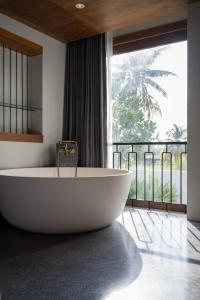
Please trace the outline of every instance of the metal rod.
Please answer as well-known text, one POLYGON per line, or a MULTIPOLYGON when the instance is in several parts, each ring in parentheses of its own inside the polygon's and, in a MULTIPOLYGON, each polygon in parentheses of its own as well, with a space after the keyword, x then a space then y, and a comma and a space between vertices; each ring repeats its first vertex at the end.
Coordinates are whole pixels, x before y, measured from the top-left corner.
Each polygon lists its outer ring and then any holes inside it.
POLYGON ((163 168, 164 162, 164 155, 169 155, 170 159, 170 201, 172 204, 172 153, 170 152, 162 152, 161 170, 161 199, 163 203, 164 192, 163 189, 164 181, 163 183, 164 179, 163 181, 164 166, 163 168))
POLYGON ((118 154, 119 156, 119 166, 121 170, 121 152, 116 151, 114 152, 113 153, 113 168, 115 168, 115 154, 118 154))
POLYGON ((136 199, 137 201, 138 193, 138 183, 137 185, 138 181, 138 165, 137 152, 136 153, 136 199))
POLYGON ((170 156, 170 200, 172 204, 172 199, 173 201, 172 196, 173 196, 172 193, 172 187, 173 189, 172 184, 172 154, 173 153, 169 152, 170 156))
POLYGON ((185 146, 185 152, 181 152, 180 155, 180 203, 181 205, 183 201, 182 192, 182 187, 183 179, 182 181, 183 173, 183 156, 188 154, 187 153, 186 151, 187 149, 185 146))
POLYGON ((137 171, 138 173, 137 166, 137 152, 133 151, 133 146, 132 148, 132 152, 128 152, 128 170, 130 170, 130 157, 133 153, 135 156, 135 191, 136 193, 135 198, 137 201, 137 171))
POLYGON ((180 155, 180 202, 182 205, 182 159, 183 151, 180 155))
POLYGON ((18 112, 17 108, 18 102, 18 94, 17 96, 18 90, 18 61, 17 57, 18 59, 17 50, 16 53, 16 133, 18 133, 18 112))
POLYGON ((163 164, 164 152, 162 152, 161 157, 161 200, 163 203, 163 164))
POLYGON ((27 57, 27 134, 29 131, 29 67, 28 54, 27 57))
POLYGON ((154 154, 152 151, 152 201, 156 200, 155 199, 154 182, 154 174, 155 176, 154 171, 154 154))
POLYGON ((12 89, 12 72, 11 74, 12 70, 12 56, 11 47, 10 49, 10 134, 11 132, 12 122, 11 117, 12 113, 11 106, 11 95, 12 91, 11 93, 12 89))
POLYGON ((121 152, 119 152, 118 147, 118 145, 116 145, 116 150, 117 151, 113 152, 113 169, 115 166, 115 157, 114 159, 115 154, 119 154, 120 160, 120 170, 121 168, 121 152))
MULTIPOLYGON (((32 106, 28 108, 25 106, 24 107, 23 105, 23 110, 27 110, 27 109, 31 111, 42 111, 42 110, 41 108, 32 106)), ((0 106, 2 107, 5 106, 5 108, 10 108, 10 102, 5 102, 3 105, 3 102, 0 102, 0 106)), ((20 109, 21 111, 22 107, 21 105, 19 105, 15 106, 17 105, 13 103, 11 103, 11 108, 20 109)))
POLYGON ((21 53, 21 81, 22 95, 22 133, 24 133, 24 116, 23 113, 24 115, 23 107, 23 103, 24 105, 23 100, 24 102, 23 95, 23 53, 21 53))
POLYGON ((3 43, 3 132, 5 132, 5 109, 4 105, 5 101, 5 48, 3 43))
POLYGON ((187 145, 187 142, 183 141, 184 142, 133 142, 135 143, 129 142, 115 142, 112 144, 118 146, 125 145, 130 145, 128 146, 133 145, 178 145, 176 144, 181 145, 187 145))
POLYGON ((146 200, 146 157, 149 153, 152 157, 152 201, 154 201, 154 154, 151 150, 150 152, 150 147, 148 147, 148 152, 145 152, 144 155, 144 200, 146 200))
POLYGON ((146 200, 146 152, 144 152, 144 200, 146 200))

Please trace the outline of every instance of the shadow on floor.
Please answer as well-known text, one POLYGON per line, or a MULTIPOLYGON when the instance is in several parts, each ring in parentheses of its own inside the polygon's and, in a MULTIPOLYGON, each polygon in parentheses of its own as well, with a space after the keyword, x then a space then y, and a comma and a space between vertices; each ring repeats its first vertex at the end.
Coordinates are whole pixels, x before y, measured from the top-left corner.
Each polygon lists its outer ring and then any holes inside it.
POLYGON ((29 233, 16 229, 5 222, 0 229, 1 242, 0 249, 0 287, 2 300, 28 300, 53 299, 77 300, 81 299, 90 300, 100 300, 115 289, 128 285, 136 279, 140 272, 142 267, 142 260, 134 240, 120 223, 114 222, 112 225, 101 230, 82 234, 64 235, 46 235, 29 233))

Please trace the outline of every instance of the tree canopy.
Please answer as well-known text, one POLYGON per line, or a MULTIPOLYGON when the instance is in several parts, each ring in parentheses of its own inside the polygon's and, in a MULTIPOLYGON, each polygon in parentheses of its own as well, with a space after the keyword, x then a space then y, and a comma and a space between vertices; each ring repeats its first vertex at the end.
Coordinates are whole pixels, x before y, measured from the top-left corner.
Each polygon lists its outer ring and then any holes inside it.
POLYGON ((153 49, 143 52, 138 52, 125 55, 121 63, 114 65, 115 70, 112 77, 112 87, 113 109, 113 140, 122 142, 133 141, 141 142, 142 141, 149 141, 155 139, 156 123, 151 120, 151 115, 157 113, 161 114, 161 110, 158 103, 153 96, 152 89, 160 93, 162 96, 167 97, 167 92, 154 80, 157 78, 169 76, 177 76, 173 73, 165 70, 151 69, 150 67, 166 48, 165 46, 157 49, 153 49))

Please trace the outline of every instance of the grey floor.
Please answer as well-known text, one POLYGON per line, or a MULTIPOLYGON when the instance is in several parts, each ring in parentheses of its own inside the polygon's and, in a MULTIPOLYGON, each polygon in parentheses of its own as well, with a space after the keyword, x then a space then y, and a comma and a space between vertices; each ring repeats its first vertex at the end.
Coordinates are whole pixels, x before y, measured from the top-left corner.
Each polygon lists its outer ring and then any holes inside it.
POLYGON ((42 299, 55 300, 63 299, 68 300, 135 300, 165 300, 178 299, 200 300, 200 225, 188 222, 185 215, 172 213, 126 208, 118 220, 108 227, 101 230, 89 233, 72 235, 44 235, 27 233, 4 223, 0 227, 0 280, 1 300, 38 300, 42 299))

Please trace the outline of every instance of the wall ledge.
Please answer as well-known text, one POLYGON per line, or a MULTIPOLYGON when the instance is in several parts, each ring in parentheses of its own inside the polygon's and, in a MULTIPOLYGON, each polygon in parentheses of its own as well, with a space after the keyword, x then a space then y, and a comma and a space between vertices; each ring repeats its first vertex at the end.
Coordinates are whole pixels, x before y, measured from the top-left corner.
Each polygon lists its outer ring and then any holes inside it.
POLYGON ((0 141, 18 142, 26 142, 39 143, 43 143, 43 135, 35 134, 22 134, 4 133, 0 133, 0 141))

